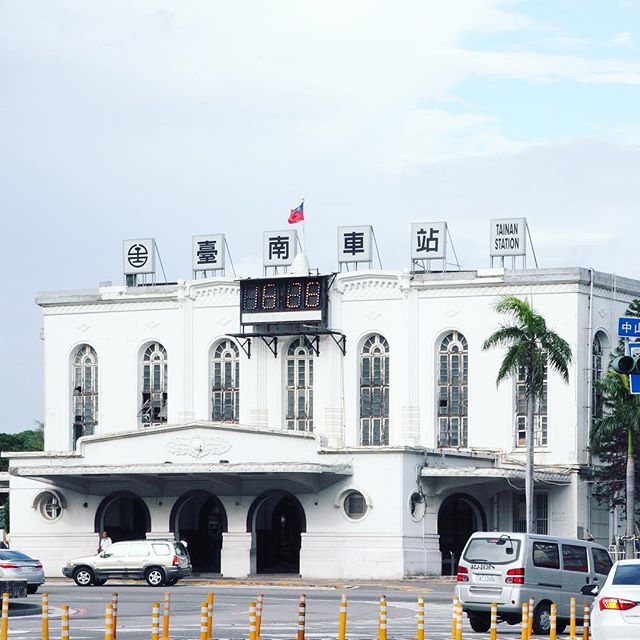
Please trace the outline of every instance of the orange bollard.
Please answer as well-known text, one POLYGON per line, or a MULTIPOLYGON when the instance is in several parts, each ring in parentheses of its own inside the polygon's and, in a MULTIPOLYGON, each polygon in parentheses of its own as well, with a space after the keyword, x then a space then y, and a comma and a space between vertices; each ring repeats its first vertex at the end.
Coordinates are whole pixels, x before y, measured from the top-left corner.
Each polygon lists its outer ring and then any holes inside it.
POLYGON ((48 597, 48 593, 43 593, 41 597, 41 607, 42 613, 41 632, 42 640, 49 640, 49 620, 48 597))
POLYGON ((207 612, 208 602, 204 600, 201 604, 200 627, 200 640, 207 640, 207 634, 208 630, 207 625, 207 612))
POLYGON ((207 634, 208 640, 211 640, 212 636, 213 628, 213 614, 214 596, 214 592, 209 592, 207 602, 207 634))
POLYGON ((570 599, 570 633, 569 637, 573 640, 575 640, 576 636, 576 599, 572 596, 570 599))
POLYGON ((462 603, 458 600, 456 607, 456 633, 455 640, 462 640, 463 634, 463 608, 462 603))
POLYGON ((379 605, 379 615, 378 636, 378 640, 387 640, 387 606, 386 599, 385 595, 381 595, 379 605))
POLYGON ((583 612, 583 640, 589 640, 590 624, 590 612, 591 608, 589 603, 585 602, 583 612))
POLYGON ((163 616, 163 640, 169 640, 170 636, 170 593, 166 591, 164 595, 163 616))
POLYGON ((9 594, 5 592, 2 595, 1 622, 0 623, 0 640, 7 640, 8 634, 8 618, 9 598, 9 594))
POLYGON ((112 596, 112 636, 113 640, 116 640, 117 634, 117 617, 118 597, 118 593, 113 591, 112 596))
POLYGON ((305 595, 301 594, 299 601, 298 619, 297 636, 297 640, 305 640, 305 614, 306 606, 305 595))
POLYGON ((68 605, 64 604, 61 607, 61 640, 69 640, 69 609, 68 605))
POLYGON ((152 605, 152 627, 151 640, 159 640, 159 627, 160 629, 159 617, 160 605, 155 601, 152 605))
POLYGON ((261 636, 261 626, 263 606, 263 595, 261 592, 258 596, 256 604, 256 640, 260 640, 261 636))
POLYGON ((113 640, 113 623, 112 604, 108 602, 105 606, 105 617, 104 636, 104 640, 113 640))
POLYGON ((490 619, 490 640, 497 640, 497 606, 496 602, 491 604, 490 619))
POLYGON ((551 604, 550 611, 550 627, 549 640, 557 640, 557 604, 551 604))
POLYGON ((530 596, 528 604, 528 620, 527 639, 531 638, 533 634, 533 617, 535 605, 535 599, 530 596))
POLYGON ((529 620, 528 611, 528 603, 522 603, 522 609, 521 632, 521 640, 528 640, 528 618, 529 620))
POLYGON ((256 607, 255 602, 251 601, 249 607, 249 640, 256 640, 256 607))
POLYGON ((346 594, 342 594, 340 607, 339 614, 339 627, 338 640, 346 640, 347 616, 347 598, 346 594))
POLYGON ((416 634, 416 640, 424 640, 425 636, 424 625, 424 600, 423 596, 419 596, 418 599, 417 625, 416 634))

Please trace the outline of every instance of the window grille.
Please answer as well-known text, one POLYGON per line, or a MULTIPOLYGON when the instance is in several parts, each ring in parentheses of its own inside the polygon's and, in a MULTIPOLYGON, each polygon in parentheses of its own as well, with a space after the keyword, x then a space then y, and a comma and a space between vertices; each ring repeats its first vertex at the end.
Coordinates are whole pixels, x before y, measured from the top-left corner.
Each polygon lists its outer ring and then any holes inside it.
POLYGON ((158 425, 167 423, 168 378, 167 353, 164 347, 158 343, 153 343, 144 352, 142 367, 142 403, 139 416, 143 425, 158 425))
POLYGON ((212 365, 212 421, 227 422, 237 423, 239 419, 239 348, 232 340, 223 340, 214 349, 212 365))
MULTIPOLYGON (((534 520, 533 525, 534 533, 548 535, 549 508, 548 493, 534 493, 534 520)), ((515 532, 526 532, 526 499, 524 494, 520 493, 513 493, 513 514, 512 530, 515 532)))
POLYGON ((367 339, 363 346, 360 358, 360 405, 361 445, 389 445, 389 348, 387 340, 382 335, 374 335, 367 339))
POLYGON ((452 332, 445 336, 440 345, 438 356, 438 447, 467 447, 468 420, 468 347, 467 342, 463 335, 457 332, 452 332))
MULTIPOLYGON (((526 447, 527 405, 527 396, 526 373, 525 367, 520 367, 518 373, 515 388, 515 447, 526 447)), ((543 392, 536 397, 536 403, 534 415, 534 434, 535 446, 540 447, 547 446, 547 368, 545 363, 544 371, 543 392)))
POLYGON ((308 432, 313 432, 313 384, 314 364, 312 348, 307 338, 302 337, 293 341, 287 350, 286 365, 286 400, 287 404, 286 421, 287 429, 308 432))
POLYGON ((98 364, 96 351, 89 345, 85 344, 79 347, 74 358, 73 367, 73 393, 72 398, 74 419, 73 424, 73 448, 75 448, 77 440, 82 436, 94 434, 98 419, 98 364))
POLYGON ((602 378, 603 368, 603 348, 600 336, 596 334, 593 341, 592 350, 592 423, 603 417, 603 400, 602 391, 598 388, 597 383, 602 378))

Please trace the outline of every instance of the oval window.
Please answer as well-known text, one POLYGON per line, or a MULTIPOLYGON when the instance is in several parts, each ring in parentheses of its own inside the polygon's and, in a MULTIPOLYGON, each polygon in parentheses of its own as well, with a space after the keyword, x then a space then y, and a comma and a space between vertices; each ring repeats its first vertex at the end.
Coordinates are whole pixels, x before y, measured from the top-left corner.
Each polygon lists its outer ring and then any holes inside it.
POLYGON ((349 492, 345 497, 343 503, 344 510, 348 517, 354 520, 358 520, 364 517, 367 511, 367 506, 365 498, 363 494, 355 490, 349 492))

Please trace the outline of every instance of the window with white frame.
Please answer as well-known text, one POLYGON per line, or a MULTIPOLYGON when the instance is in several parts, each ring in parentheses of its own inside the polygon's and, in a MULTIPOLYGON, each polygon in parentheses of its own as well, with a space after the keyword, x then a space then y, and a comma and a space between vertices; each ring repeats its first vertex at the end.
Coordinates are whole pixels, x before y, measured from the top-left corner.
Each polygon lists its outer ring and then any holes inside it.
MULTIPOLYGON (((519 367, 515 388, 515 447, 526 447, 527 407, 527 395, 526 372, 525 367, 519 367)), ((534 415, 534 434, 535 446, 539 447, 543 447, 547 445, 547 368, 545 363, 544 369, 543 388, 542 393, 536 396, 534 415)))
POLYGON ((212 421, 227 422, 237 423, 239 419, 239 349, 235 342, 227 339, 220 342, 213 350, 212 365, 212 421))
POLYGON ((139 416, 143 425, 154 425, 165 424, 167 420, 168 378, 168 366, 166 349, 161 344, 156 342, 148 346, 144 352, 142 364, 142 395, 139 416))
POLYGON ((94 434, 98 419, 98 361, 96 352, 89 344, 82 344, 76 351, 73 361, 72 382, 73 388, 72 393, 73 415, 73 447, 75 448, 77 440, 82 436, 94 434))
POLYGON ((314 370, 313 349, 307 338, 302 337, 293 341, 288 348, 285 362, 286 372, 286 429, 307 432, 313 432, 313 378, 314 370))
POLYGON ((438 375, 437 379, 438 405, 438 447, 467 447, 468 397, 468 345, 464 336, 458 332, 454 331, 446 335, 441 342, 438 353, 438 375))
POLYGON ((360 416, 361 430, 360 445, 389 445, 389 348, 387 340, 382 335, 373 335, 364 342, 360 357, 360 416))
POLYGON ((603 417, 603 397, 602 392, 598 387, 597 382, 602 379, 603 369, 603 346, 600 332, 594 336, 592 350, 592 423, 603 417))
MULTIPOLYGON (((536 493, 534 495, 534 509, 533 514, 534 518, 533 527, 533 533, 548 535, 549 509, 549 499, 547 493, 536 493)), ((513 516, 512 523, 514 532, 526 532, 526 501, 524 493, 513 493, 513 516)))

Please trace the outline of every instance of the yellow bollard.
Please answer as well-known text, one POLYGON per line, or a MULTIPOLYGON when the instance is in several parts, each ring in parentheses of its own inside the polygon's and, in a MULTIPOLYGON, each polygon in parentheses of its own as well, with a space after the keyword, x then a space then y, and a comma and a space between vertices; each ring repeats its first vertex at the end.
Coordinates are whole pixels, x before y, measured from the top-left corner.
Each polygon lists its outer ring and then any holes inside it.
POLYGON ((208 640, 212 640, 213 626, 213 616, 214 596, 214 592, 209 592, 207 602, 207 636, 208 640))
POLYGON ((588 602, 584 602, 583 619, 583 640, 589 640, 590 622, 590 612, 591 608, 588 602))
POLYGON ((346 640, 347 616, 347 598, 346 594, 342 594, 340 607, 339 614, 339 629, 338 640, 346 640))
POLYGON ((201 604, 200 627, 200 640, 207 640, 207 613, 208 601, 202 601, 201 604))
POLYGON ((159 603, 155 602, 152 605, 152 629, 151 640, 159 640, 159 632, 160 624, 159 620, 160 616, 160 607, 159 603))
POLYGON ((0 622, 0 640, 7 640, 8 634, 8 618, 9 598, 9 594, 5 592, 2 595, 1 624, 0 622))
POLYGON ((249 607, 249 640, 256 640, 256 607, 255 602, 251 601, 249 607))
POLYGON ((305 640, 305 613, 306 605, 305 596, 306 595, 302 594, 299 601, 298 620, 297 640, 305 640))
POLYGON ((69 609, 68 605, 64 604, 61 607, 61 640, 69 640, 69 609))
POLYGON ((529 640, 533 635, 533 620, 535 605, 535 599, 530 596, 528 606, 528 618, 527 639, 529 640))
POLYGON ((556 640, 557 636, 557 604, 551 604, 550 611, 550 627, 549 640, 556 640))
POLYGON ((379 613, 378 636, 378 640, 387 640, 387 606, 386 599, 385 595, 381 595, 379 605, 379 613))
POLYGON ((118 597, 118 593, 113 591, 112 596, 112 636, 113 640, 116 640, 117 634, 117 617, 118 597))
POLYGON ((166 591, 164 595, 163 616, 163 640, 169 640, 170 636, 170 593, 166 591))
POLYGON ((462 603, 458 601, 457 605, 456 622, 456 640, 462 640, 463 636, 463 610, 462 603))
POLYGON ((262 611, 263 609, 263 595, 261 592, 258 596, 256 604, 256 640, 260 640, 261 634, 262 611))
POLYGON ((104 640, 113 640, 113 623, 112 604, 108 602, 105 606, 105 617, 104 636, 104 640))
POLYGON ((490 640, 497 640, 497 604, 492 602, 490 613, 490 640))
POLYGON ((41 597, 41 605, 42 615, 41 632, 42 640, 49 640, 49 620, 48 597, 48 593, 43 593, 41 597))
POLYGON ((529 620, 528 611, 528 603, 522 603, 522 610, 521 633, 521 640, 528 640, 528 618, 529 620))
POLYGON ((454 596, 452 607, 452 618, 451 629, 450 640, 456 640, 457 635, 456 634, 456 622, 458 599, 454 596))
POLYGON ((574 640, 575 640, 576 636, 576 599, 572 596, 570 599, 570 633, 569 637, 574 640))
POLYGON ((418 599, 417 625, 416 636, 416 640, 424 640, 425 636, 424 625, 424 600, 423 596, 419 596, 418 599))

